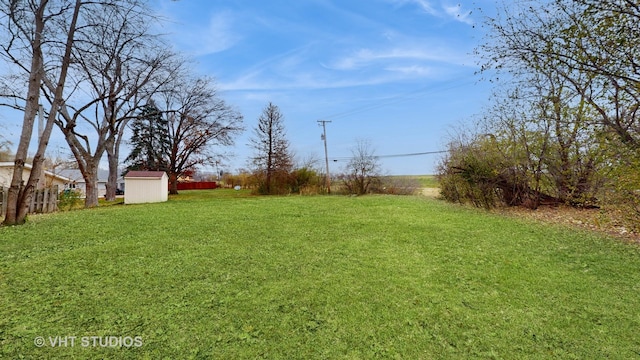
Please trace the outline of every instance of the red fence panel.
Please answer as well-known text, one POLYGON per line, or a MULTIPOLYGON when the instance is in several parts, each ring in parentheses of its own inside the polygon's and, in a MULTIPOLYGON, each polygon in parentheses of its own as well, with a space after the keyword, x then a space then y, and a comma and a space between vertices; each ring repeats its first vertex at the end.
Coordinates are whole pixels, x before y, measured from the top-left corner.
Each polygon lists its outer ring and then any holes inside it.
POLYGON ((190 190, 211 189, 216 189, 217 187, 217 183, 215 182, 188 182, 180 183, 180 181, 177 185, 177 189, 180 190, 190 190))

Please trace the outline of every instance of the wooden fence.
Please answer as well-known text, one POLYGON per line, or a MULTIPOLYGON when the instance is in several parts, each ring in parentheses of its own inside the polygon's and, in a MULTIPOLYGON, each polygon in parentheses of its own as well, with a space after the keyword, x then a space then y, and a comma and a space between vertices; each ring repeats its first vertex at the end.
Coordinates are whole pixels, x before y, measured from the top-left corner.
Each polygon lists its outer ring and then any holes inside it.
MULTIPOLYGON (((58 186, 56 185, 49 188, 36 190, 33 195, 29 207, 29 213, 48 213, 58 211, 58 201, 59 195, 58 186)), ((0 218, 4 217, 6 213, 8 190, 8 188, 0 187, 0 218)))
POLYGON ((4 219, 4 217, 6 213, 7 200, 8 192, 8 188, 3 188, 5 187, 0 186, 0 220, 4 219))

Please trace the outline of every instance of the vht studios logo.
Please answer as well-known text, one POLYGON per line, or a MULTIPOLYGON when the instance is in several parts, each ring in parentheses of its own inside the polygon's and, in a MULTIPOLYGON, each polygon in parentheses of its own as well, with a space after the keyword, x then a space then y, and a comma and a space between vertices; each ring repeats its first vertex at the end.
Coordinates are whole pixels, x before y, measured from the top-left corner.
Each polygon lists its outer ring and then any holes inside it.
POLYGON ((73 347, 77 346, 86 347, 108 347, 113 348, 128 347, 141 347, 143 344, 143 339, 139 336, 134 337, 126 336, 64 336, 46 337, 39 336, 34 339, 35 346, 40 347, 73 347))

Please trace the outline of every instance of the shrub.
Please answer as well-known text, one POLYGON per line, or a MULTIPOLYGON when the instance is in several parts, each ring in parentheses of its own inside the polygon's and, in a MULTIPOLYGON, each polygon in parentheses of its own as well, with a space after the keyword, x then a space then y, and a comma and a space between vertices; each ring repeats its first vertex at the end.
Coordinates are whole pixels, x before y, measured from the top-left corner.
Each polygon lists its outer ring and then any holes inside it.
POLYGON ((74 209, 80 207, 81 203, 81 192, 78 190, 66 189, 59 193, 58 208, 61 210, 66 211, 74 209))
POLYGON ((478 207, 491 208, 495 206, 502 194, 498 191, 500 179, 498 170, 501 166, 497 164, 491 153, 487 153, 479 144, 450 146, 449 155, 438 165, 438 179, 441 185, 441 194, 446 201, 464 203, 469 202, 478 207))
POLYGON ((619 225, 635 232, 640 232, 640 171, 640 155, 636 154, 632 151, 622 151, 615 161, 611 163, 611 169, 608 175, 609 180, 605 187, 605 191, 602 192, 603 203, 607 210, 616 214, 615 217, 619 225))
POLYGON ((291 174, 291 192, 295 193, 304 194, 318 194, 323 192, 324 184, 324 179, 317 172, 317 171, 308 167, 303 167, 293 171, 291 174))

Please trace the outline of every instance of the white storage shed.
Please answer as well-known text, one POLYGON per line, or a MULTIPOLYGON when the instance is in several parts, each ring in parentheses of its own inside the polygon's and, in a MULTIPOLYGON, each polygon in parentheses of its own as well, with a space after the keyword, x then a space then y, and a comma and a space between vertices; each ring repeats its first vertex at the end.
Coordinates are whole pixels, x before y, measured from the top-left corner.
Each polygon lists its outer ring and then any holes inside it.
POLYGON ((147 203, 158 202, 164 202, 168 200, 168 177, 166 173, 162 171, 129 171, 124 177, 125 182, 124 201, 125 204, 147 203))

